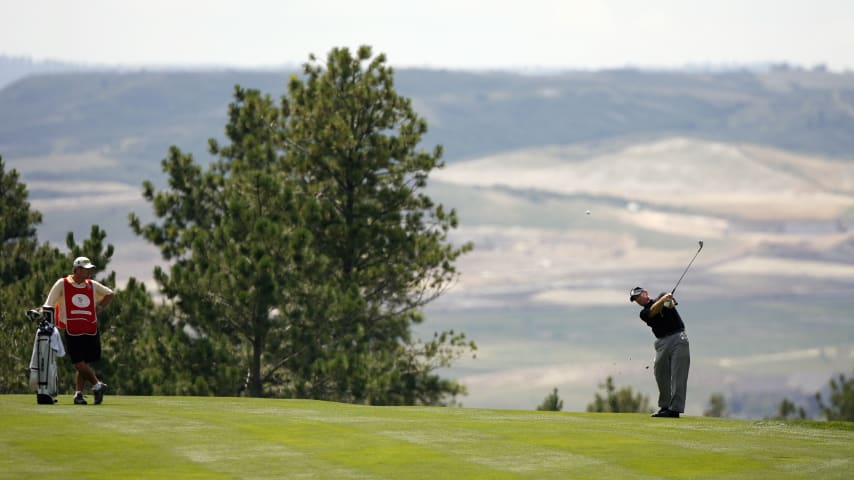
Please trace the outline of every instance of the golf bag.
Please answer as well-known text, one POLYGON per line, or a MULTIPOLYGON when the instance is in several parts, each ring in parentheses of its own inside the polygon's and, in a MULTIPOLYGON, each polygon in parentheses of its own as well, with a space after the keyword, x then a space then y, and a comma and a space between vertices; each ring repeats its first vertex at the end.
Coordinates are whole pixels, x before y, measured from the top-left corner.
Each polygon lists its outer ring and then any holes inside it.
POLYGON ((37 404, 55 404, 58 393, 58 376, 55 358, 65 356, 65 349, 58 331, 54 326, 54 309, 50 307, 43 307, 43 311, 31 310, 27 312, 28 317, 38 323, 30 365, 30 387, 37 392, 37 404))

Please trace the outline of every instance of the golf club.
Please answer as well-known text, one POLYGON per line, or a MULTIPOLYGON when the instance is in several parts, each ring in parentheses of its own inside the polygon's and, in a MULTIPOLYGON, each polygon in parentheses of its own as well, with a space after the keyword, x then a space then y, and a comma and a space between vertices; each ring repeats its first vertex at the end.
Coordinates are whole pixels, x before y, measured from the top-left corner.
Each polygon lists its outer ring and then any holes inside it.
POLYGON ((679 285, 690 267, 702 249, 703 247, 703 241, 701 240, 697 243, 699 243, 699 247, 697 251, 691 260, 683 273, 680 277, 676 284, 671 291, 671 295, 675 293, 676 289, 679 285))

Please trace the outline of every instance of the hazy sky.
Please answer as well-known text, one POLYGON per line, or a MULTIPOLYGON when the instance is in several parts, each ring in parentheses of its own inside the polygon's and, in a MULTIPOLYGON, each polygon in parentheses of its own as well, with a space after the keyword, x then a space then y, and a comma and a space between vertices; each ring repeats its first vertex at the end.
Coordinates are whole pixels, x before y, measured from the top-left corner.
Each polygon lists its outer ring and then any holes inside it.
POLYGON ((367 44, 386 54, 391 65, 474 69, 489 68, 564 68, 722 66, 783 62, 806 67, 824 64, 834 71, 854 70, 854 0, 841 0, 418 0, 0 0, 0 54, 98 64, 146 66, 183 65, 277 66, 304 62, 310 52, 322 57, 333 47, 367 44))

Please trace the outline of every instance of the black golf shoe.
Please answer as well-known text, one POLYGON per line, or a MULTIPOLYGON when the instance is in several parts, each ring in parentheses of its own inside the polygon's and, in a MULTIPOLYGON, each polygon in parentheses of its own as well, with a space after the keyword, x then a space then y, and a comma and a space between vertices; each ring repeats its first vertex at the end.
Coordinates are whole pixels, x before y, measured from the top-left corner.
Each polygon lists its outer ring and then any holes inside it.
POLYGON ((681 413, 674 411, 665 408, 651 415, 651 417, 662 418, 679 418, 681 413))
POLYGON ((95 398, 94 404, 99 405, 102 403, 104 394, 108 386, 104 383, 100 383, 100 388, 93 389, 94 398, 95 398))

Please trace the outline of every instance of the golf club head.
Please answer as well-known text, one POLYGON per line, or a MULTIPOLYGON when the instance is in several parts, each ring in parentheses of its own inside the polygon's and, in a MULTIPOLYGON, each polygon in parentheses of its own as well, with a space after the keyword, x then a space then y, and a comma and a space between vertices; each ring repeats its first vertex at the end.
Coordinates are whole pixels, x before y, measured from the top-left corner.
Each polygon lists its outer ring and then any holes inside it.
POLYGON ((702 249, 704 245, 704 243, 701 239, 698 243, 699 243, 699 249, 702 249))

